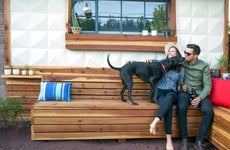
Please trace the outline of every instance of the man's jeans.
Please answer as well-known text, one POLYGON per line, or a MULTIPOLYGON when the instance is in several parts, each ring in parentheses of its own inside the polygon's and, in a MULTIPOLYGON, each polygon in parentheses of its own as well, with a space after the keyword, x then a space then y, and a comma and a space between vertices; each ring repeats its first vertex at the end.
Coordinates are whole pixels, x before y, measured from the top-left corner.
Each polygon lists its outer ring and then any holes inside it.
MULTIPOLYGON (((184 92, 180 92, 178 96, 178 108, 177 106, 178 112, 178 120, 179 124, 180 136, 182 138, 188 138, 187 125, 187 110, 188 108, 191 104, 190 98, 190 94, 184 92)), ((204 98, 206 99, 201 100, 200 104, 198 106, 200 109, 202 113, 202 119, 200 125, 199 132, 197 138, 197 140, 202 141, 206 136, 210 126, 212 122, 213 116, 213 107, 208 97, 204 98)))

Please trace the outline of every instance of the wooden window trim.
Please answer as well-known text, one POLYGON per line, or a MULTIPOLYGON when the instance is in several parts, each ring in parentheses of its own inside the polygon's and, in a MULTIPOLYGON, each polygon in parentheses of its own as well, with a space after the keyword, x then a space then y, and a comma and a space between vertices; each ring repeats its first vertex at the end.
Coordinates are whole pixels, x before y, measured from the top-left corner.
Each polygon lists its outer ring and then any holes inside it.
MULTIPOLYGON (((177 41, 176 33, 175 31, 173 36, 143 36, 121 35, 113 35, 91 34, 73 34, 70 32, 71 18, 71 4, 72 4, 71 0, 67 0, 67 5, 66 11, 67 9, 66 15, 67 13, 66 22, 66 49, 73 50, 87 50, 104 51, 108 50, 113 51, 147 51, 164 52, 164 45, 169 42, 173 42, 176 43, 177 41)), ((176 5, 175 0, 171 0, 170 5, 170 26, 174 29, 176 29, 176 5)))

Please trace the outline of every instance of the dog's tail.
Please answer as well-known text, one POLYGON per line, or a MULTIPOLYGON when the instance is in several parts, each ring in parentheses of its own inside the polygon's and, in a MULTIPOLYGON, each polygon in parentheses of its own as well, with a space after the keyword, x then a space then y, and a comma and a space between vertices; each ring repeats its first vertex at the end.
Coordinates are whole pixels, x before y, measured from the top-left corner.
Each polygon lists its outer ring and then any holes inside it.
POLYGON ((121 68, 116 67, 112 66, 109 60, 109 56, 110 56, 108 53, 107 58, 107 62, 108 64, 112 69, 120 71, 121 68))

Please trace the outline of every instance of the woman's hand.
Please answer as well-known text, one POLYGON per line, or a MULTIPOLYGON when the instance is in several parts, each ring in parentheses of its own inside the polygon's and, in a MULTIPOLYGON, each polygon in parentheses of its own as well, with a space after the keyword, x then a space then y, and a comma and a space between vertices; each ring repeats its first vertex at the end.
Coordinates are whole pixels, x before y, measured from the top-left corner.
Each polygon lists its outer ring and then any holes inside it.
POLYGON ((126 60, 126 64, 135 62, 135 60, 126 60))
POLYGON ((181 84, 181 90, 182 92, 186 92, 186 84, 181 84))
POLYGON ((152 59, 146 59, 145 62, 147 63, 151 63, 152 61, 152 59))

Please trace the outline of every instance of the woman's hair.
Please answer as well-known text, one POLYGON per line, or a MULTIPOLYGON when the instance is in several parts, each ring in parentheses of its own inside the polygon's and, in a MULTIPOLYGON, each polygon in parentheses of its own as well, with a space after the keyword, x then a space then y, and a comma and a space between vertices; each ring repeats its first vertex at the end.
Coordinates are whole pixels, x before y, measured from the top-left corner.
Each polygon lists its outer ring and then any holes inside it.
MULTIPOLYGON (((171 46, 170 48, 169 46, 168 52, 169 50, 169 49, 174 48, 176 49, 176 56, 178 57, 182 57, 181 53, 180 52, 177 47, 173 46, 171 46)), ((165 57, 168 58, 168 55, 165 57)))

